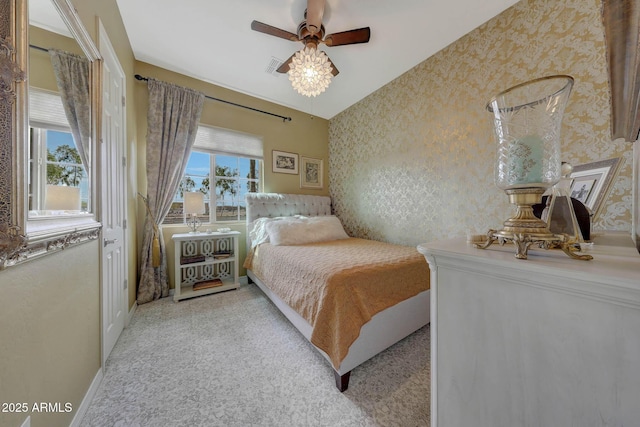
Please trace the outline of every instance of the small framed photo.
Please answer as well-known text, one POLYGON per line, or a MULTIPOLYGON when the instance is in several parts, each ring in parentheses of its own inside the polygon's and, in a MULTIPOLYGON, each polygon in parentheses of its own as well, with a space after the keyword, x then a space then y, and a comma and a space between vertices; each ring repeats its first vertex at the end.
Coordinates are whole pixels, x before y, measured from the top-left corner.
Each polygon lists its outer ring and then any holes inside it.
POLYGON ((301 157, 301 165, 300 184, 301 188, 306 188, 323 189, 323 160, 305 157, 301 157))
POLYGON ((298 174, 298 154, 280 151, 272 150, 273 162, 273 172, 277 173, 298 174))
POLYGON ((616 175, 621 162, 621 158, 610 159, 574 166, 571 176, 572 180, 571 187, 571 196, 586 205, 591 211, 593 218, 595 218, 603 206, 603 202, 607 195, 612 184, 613 180, 616 175))
POLYGON ((574 179, 571 185, 571 197, 576 199, 580 201, 586 205, 587 201, 597 179, 593 179, 590 177, 586 177, 586 179, 580 178, 574 179))

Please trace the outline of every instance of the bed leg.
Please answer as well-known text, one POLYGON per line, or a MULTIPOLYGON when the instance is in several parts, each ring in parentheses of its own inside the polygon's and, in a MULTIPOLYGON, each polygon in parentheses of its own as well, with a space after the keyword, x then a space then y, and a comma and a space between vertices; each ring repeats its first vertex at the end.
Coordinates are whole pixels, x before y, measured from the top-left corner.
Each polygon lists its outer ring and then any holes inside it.
POLYGON ((350 371, 342 375, 338 374, 338 372, 334 370, 334 374, 336 383, 336 387, 338 388, 340 392, 343 392, 348 388, 350 376, 350 371))

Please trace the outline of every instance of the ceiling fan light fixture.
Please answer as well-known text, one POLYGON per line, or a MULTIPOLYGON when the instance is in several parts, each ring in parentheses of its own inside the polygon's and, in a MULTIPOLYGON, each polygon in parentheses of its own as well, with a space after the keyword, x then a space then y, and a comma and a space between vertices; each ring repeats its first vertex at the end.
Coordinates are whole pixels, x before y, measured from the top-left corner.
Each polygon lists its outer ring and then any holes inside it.
POLYGON ((332 66, 326 54, 314 47, 306 46, 305 48, 295 53, 290 63, 288 72, 290 80, 294 89, 303 96, 314 97, 325 91, 331 82, 332 74, 332 66))

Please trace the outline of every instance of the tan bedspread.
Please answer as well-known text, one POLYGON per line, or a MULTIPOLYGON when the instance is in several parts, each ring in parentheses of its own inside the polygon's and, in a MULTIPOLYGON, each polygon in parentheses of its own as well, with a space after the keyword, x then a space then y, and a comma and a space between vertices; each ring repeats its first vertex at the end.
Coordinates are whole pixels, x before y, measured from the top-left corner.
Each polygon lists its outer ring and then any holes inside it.
POLYGON ((349 347, 358 337, 362 326, 370 320, 373 315, 429 288, 429 269, 425 259, 414 247, 403 246, 356 238, 295 246, 274 246, 267 243, 258 246, 247 258, 245 267, 251 269, 257 277, 286 303, 311 324, 312 328, 311 342, 329 355, 335 369, 348 354, 349 347))

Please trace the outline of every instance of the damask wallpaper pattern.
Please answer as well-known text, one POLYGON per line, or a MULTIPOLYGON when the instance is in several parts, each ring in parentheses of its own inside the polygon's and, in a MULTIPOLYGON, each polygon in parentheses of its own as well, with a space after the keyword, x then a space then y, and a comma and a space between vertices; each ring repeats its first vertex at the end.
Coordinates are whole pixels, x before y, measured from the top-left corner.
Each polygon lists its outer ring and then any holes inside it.
POLYGON ((444 49, 332 119, 329 126, 329 168, 330 190, 335 210, 350 235, 412 245, 432 240, 485 232, 490 228, 500 228, 513 209, 504 193, 495 186, 493 179, 495 151, 490 115, 484 106, 493 95, 516 84, 547 75, 567 73, 576 79, 565 113, 561 135, 563 159, 574 165, 623 156, 623 163, 601 215, 595 220, 594 229, 631 230, 632 142, 611 141, 608 76, 599 0, 523 0, 514 6, 444 49))

